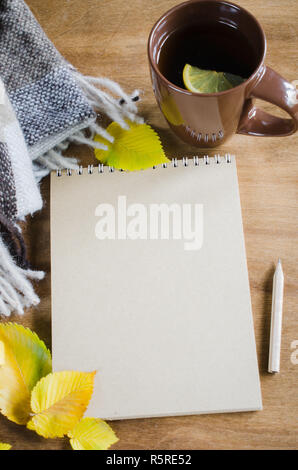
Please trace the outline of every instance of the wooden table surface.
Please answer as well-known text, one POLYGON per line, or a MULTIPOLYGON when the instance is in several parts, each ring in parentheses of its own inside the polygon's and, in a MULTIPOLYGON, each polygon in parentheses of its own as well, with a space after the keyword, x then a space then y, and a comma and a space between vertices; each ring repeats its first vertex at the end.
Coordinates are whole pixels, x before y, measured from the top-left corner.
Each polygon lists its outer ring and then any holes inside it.
MULTIPOLYGON (((261 138, 236 135, 217 151, 236 153, 237 160, 252 302, 264 408, 261 412, 132 420, 111 423, 120 440, 113 448, 118 449, 291 449, 298 448, 298 366, 291 362, 291 343, 298 338, 297 316, 298 294, 297 225, 298 195, 298 134, 283 138, 261 138), (275 263, 280 256, 282 260, 285 275, 284 314, 280 374, 273 376, 267 373, 272 281, 275 263)), ((128 91, 138 88, 145 92, 139 107, 140 112, 159 133, 168 156, 192 155, 198 151, 179 141, 171 132, 157 107, 151 87, 146 54, 146 42, 152 24, 165 11, 180 1, 170 0, 43 0, 26 0, 57 49, 84 74, 107 76, 117 81, 128 91)), ((252 12, 262 24, 268 40, 267 64, 278 71, 290 81, 298 79, 297 62, 297 28, 298 0, 237 0, 239 4, 252 12)), ((41 302, 38 308, 28 312, 21 318, 13 315, 12 320, 23 323, 36 331, 49 347, 51 342, 49 183, 48 178, 42 184, 45 209, 30 220, 25 230, 31 262, 36 268, 47 270, 48 276, 37 287, 41 302)), ((15 449, 69 449, 68 441, 62 439, 46 440, 27 430, 0 416, 0 441, 12 443, 15 449)), ((93 162, 94 158, 90 149, 72 148, 72 154, 79 155, 85 164, 93 162)), ((281 115, 280 111, 265 103, 259 103, 268 111, 281 115)))

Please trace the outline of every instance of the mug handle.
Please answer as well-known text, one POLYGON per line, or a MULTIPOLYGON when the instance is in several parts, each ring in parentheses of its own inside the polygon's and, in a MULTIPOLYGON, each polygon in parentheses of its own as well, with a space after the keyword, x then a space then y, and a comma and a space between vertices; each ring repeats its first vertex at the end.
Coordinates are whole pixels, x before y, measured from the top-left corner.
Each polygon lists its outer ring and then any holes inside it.
POLYGON ((293 134, 298 129, 298 97, 296 87, 290 83, 269 67, 264 67, 264 72, 261 79, 250 91, 242 112, 237 132, 243 134, 257 136, 284 136, 293 134), (269 102, 279 107, 288 113, 292 117, 289 119, 279 118, 268 113, 254 106, 252 98, 259 98, 269 102))

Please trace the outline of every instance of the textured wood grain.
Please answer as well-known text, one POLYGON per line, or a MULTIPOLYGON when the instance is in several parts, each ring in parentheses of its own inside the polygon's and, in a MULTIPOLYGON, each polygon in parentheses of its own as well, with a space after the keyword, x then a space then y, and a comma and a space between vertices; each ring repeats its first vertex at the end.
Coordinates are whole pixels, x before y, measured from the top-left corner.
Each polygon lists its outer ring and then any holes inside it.
MULTIPOLYGON (((298 425, 298 366, 290 363, 291 342, 298 339, 297 316, 298 292, 297 254, 298 164, 297 148, 298 134, 285 138, 255 138, 237 135, 219 150, 223 152, 229 151, 237 154, 239 180, 257 346, 261 377, 264 408, 263 412, 218 415, 135 420, 112 423, 120 439, 115 449, 265 449, 297 449, 298 425), (284 314, 280 375, 274 376, 267 374, 272 278, 275 263, 278 257, 282 259, 285 276, 284 314)), ((146 53, 146 42, 152 24, 164 11, 179 2, 167 0, 133 0, 129 2, 120 0, 27 0, 29 5, 58 50, 84 74, 103 75, 119 81, 128 91, 138 87, 145 92, 139 110, 160 134, 168 155, 193 155, 194 149, 178 141, 168 128, 157 107, 151 88, 146 53)), ((269 0, 262 2, 255 0, 238 0, 239 4, 251 11, 263 25, 268 41, 267 64, 276 69, 291 81, 297 78, 297 26, 298 0, 269 0)), ((49 215, 49 181, 45 180, 42 185, 45 204, 43 211, 30 220, 25 230, 32 264, 47 271, 47 278, 36 287, 42 299, 39 307, 29 312, 22 318, 12 317, 33 329, 51 346, 49 215)), ((0 417, 0 441, 11 442, 15 449, 67 449, 69 445, 66 440, 44 440, 35 434, 0 417)), ((92 152, 83 148, 72 148, 72 153, 80 156, 86 164, 94 162, 92 152)), ((280 115, 270 104, 261 103, 265 109, 280 115)))

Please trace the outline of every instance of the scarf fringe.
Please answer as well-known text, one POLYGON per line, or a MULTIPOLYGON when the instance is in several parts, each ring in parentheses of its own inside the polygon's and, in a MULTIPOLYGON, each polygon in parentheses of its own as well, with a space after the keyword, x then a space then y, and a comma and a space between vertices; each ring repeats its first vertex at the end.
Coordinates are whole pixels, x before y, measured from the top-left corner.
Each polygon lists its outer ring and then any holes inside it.
MULTIPOLYGON (((105 115, 113 121, 117 122, 123 129, 129 129, 126 119, 141 124, 145 121, 137 114, 138 110, 136 102, 140 100, 140 90, 134 90, 131 96, 124 92, 119 84, 107 78, 100 77, 84 76, 76 70, 70 67, 73 75, 86 96, 89 103, 95 112, 105 115), (109 91, 104 91, 103 88, 109 91)), ((83 144, 87 145, 92 148, 108 150, 107 146, 93 140, 95 134, 99 134, 111 143, 115 140, 104 128, 95 122, 92 122, 83 129, 75 132, 69 136, 60 143, 46 153, 34 159, 33 164, 33 168, 36 179, 39 181, 53 170, 64 169, 79 170, 78 160, 75 158, 63 156, 63 151, 67 149, 70 143, 83 144)))
POLYGON ((30 269, 24 269, 18 266, 5 245, 1 237, 0 238, 0 315, 8 316, 15 311, 20 315, 24 315, 24 309, 36 305, 41 301, 35 293, 30 280, 40 280, 44 278, 45 273, 42 271, 34 271, 30 269))

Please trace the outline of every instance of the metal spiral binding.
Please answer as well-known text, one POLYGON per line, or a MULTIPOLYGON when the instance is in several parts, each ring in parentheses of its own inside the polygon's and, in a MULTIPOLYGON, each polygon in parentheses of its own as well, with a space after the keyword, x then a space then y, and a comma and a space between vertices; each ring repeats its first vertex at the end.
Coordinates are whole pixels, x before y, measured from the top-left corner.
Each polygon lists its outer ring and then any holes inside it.
MULTIPOLYGON (((203 156, 203 158, 196 155, 191 158, 187 157, 184 157, 179 161, 177 157, 171 158, 172 167, 177 168, 180 164, 181 161, 182 166, 186 167, 190 166, 190 162, 192 161, 194 166, 206 165, 210 165, 212 158, 215 164, 220 164, 224 162, 228 164, 232 162, 231 154, 227 153, 223 156, 219 155, 221 154, 216 154, 212 157, 209 157, 207 154, 203 156)), ((116 169, 112 166, 104 166, 101 162, 97 168, 99 174, 105 173, 105 167, 109 173, 114 173, 116 169)), ((78 175, 82 175, 84 171, 83 167, 79 166, 78 170, 66 169, 66 176, 72 176, 74 172, 78 175)), ((92 164, 87 166, 87 174, 94 174, 94 167, 92 164)), ((56 173, 58 177, 62 177, 62 169, 57 169, 56 173)), ((162 163, 160 167, 164 169, 168 167, 167 163, 162 163)), ((156 169, 158 167, 153 165, 152 169, 156 169)), ((122 172, 125 170, 121 169, 118 171, 122 172)))

